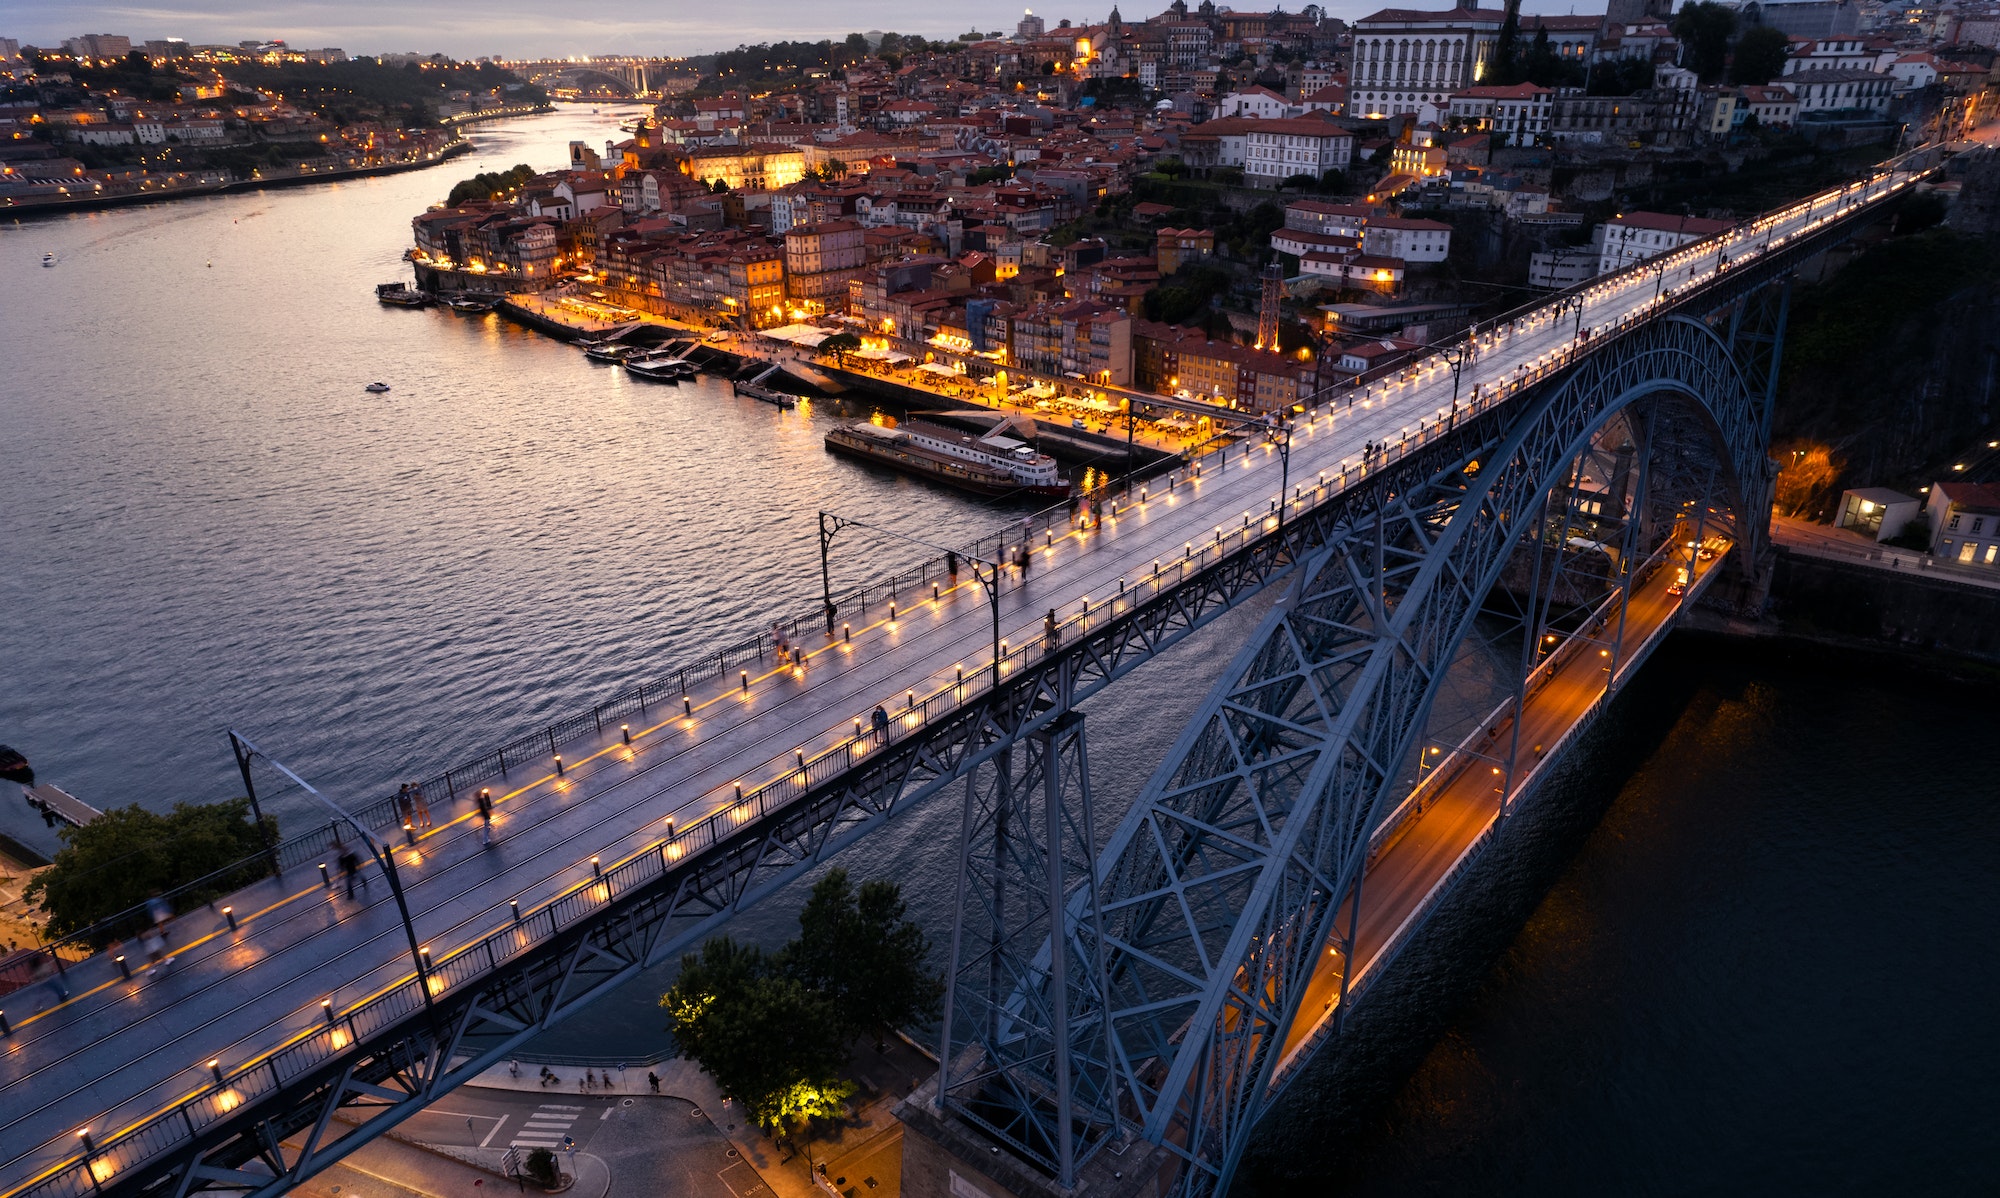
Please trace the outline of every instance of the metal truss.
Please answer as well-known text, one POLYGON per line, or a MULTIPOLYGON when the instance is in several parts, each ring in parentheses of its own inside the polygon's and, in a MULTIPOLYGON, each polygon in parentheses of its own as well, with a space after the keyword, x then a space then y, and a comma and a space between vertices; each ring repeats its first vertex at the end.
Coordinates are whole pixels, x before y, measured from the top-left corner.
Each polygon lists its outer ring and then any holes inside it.
POLYGON ((1081 1156, 1119 1130, 1117 1082, 1098 998, 1105 991, 1101 958, 1085 954, 1081 940, 1060 934, 1069 903, 1095 928, 1099 917, 1092 866, 1095 846, 1083 717, 1071 711, 1001 752, 968 778, 959 847, 958 904, 952 932, 947 1006, 960 1017, 944 1023, 938 1093, 955 1115, 1019 1146, 1066 1188, 1074 1184, 1081 1156), (952 1033, 964 1023, 975 1049, 964 1053, 952 1033), (977 1050, 988 1044, 1007 1046, 999 1061, 977 1050))
MULTIPOLYGON (((1738 511, 1745 479, 1761 468, 1765 418, 1715 331, 1676 316, 1597 343, 1566 376, 1470 419, 1181 577, 1009 674, 1001 688, 890 742, 766 816, 630 885, 620 885, 518 953, 470 963, 441 992, 315 1049, 311 1063, 272 1067, 255 1092, 234 1096, 220 1084, 70 1159, 21 1193, 51 1195, 223 1192, 275 1197, 516 1050, 520 1044, 660 962, 917 802, 1008 754, 1025 755, 1043 798, 974 787, 970 809, 993 858, 966 861, 1044 906, 1039 944, 1002 909, 960 909, 1011 990, 957 985, 947 1020, 976 1066, 943 1092, 960 1113, 1015 1112, 988 1129, 1052 1172, 1068 1174, 1110 1137, 1132 1127, 1186 1157, 1189 1193, 1223 1185, 1262 1106, 1276 1048, 1337 902, 1354 884, 1371 820, 1449 659, 1522 523, 1541 508, 1548 462, 1567 462, 1614 411, 1665 389, 1693 402, 1738 511), (1081 726, 1065 721, 1074 706, 1278 579, 1295 579, 1092 869, 1081 868, 1088 823, 1065 779, 1081 777, 1081 726), (1062 952, 1049 951, 1055 881, 1063 890, 1062 952), (1007 835, 996 835, 1000 811, 1023 813, 1007 835), (1091 899, 1090 878, 1102 879, 1102 929, 1091 899), (344 1107, 363 1117, 356 1126, 333 1118, 344 1107)), ((950 970, 962 982, 968 939, 950 970)))
MULTIPOLYGON (((1102 851, 1067 896, 1062 929, 1015 949, 956 946, 954 1030, 976 1044, 945 1103, 961 1113, 1007 1112, 974 1121, 1069 1186, 1075 1164, 1119 1133, 1121 1117, 1183 1159, 1180 1192, 1205 1195, 1224 1188, 1264 1107, 1283 1040, 1326 945, 1349 946, 1372 832, 1394 802, 1398 770, 1422 728, 1442 676, 1517 544, 1545 529, 1550 493, 1564 486, 1606 422, 1638 405, 1651 454, 1654 410, 1684 411, 1713 481, 1740 507, 1743 478, 1762 472, 1765 395, 1752 395, 1724 340, 1700 320, 1671 316, 1618 337, 1540 391, 1481 418, 1287 525, 1285 555, 1299 564, 1286 593, 1236 657, 1102 851), (1113 1079, 1063 1082, 1053 1048, 1076 1036, 1079 1014, 1087 1038, 1108 1027, 1113 1079), (1004 1003, 975 983, 998 951, 1013 988, 1004 1003), (1108 1118, 1077 1118, 1115 1089, 1120 1105, 1108 1118), (1102 994, 1076 997, 1070 991, 1101 967, 1102 994)), ((960 919, 972 920, 1001 857, 967 860, 960 919)), ((985 796, 968 809, 968 828, 990 828, 1004 803, 985 796)), ((1049 869, 1025 868, 1006 883, 1024 894, 1050 882, 1049 869)), ((1038 855, 1021 856, 1029 866, 1055 854, 1053 833, 1038 855)), ((1070 1052, 1095 1066, 1094 1039, 1070 1052)), ((1675 490, 1654 480, 1655 497, 1675 490)))

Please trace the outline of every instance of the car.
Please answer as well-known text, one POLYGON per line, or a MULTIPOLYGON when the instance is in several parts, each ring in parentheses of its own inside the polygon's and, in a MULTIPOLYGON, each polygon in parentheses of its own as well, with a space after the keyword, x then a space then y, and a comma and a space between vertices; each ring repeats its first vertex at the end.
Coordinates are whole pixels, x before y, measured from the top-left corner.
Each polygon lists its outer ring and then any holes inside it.
POLYGON ((1686 590, 1686 584, 1680 581, 1676 581, 1667 587, 1667 595, 1677 597, 1684 595, 1686 590))
POLYGON ((1709 561, 1714 560, 1717 555, 1717 551, 1714 547, 1707 545, 1703 545, 1698 551, 1696 556, 1698 561, 1709 561))

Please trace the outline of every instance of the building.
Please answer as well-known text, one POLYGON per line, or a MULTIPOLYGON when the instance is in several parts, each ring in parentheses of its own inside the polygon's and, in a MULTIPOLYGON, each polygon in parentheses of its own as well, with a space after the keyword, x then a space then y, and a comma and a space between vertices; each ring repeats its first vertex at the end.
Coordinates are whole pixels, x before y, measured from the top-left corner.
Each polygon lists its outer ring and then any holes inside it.
POLYGON ((1595 239, 1599 251, 1598 274, 1609 273, 1669 251, 1677 247, 1732 228, 1731 222, 1649 212, 1624 213, 1598 227, 1595 239))
POLYGON ((1289 230, 1337 235, 1358 240, 1364 227, 1372 216, 1386 215, 1385 210, 1356 205, 1346 205, 1302 198, 1288 203, 1285 208, 1284 227, 1289 230))
POLYGON ((1847 527, 1870 535, 1879 543, 1899 536, 1920 514, 1921 502, 1917 499, 1886 488, 1849 489, 1843 492, 1835 522, 1835 527, 1847 527))
POLYGON ((1433 220, 1400 217, 1378 216, 1371 219, 1362 231, 1362 251, 1371 256, 1400 259, 1410 263, 1443 262, 1449 254, 1452 226, 1433 220))
POLYGON ((1707 141, 1725 141, 1740 122, 1735 115, 1740 96, 1736 90, 1720 87, 1704 87, 1699 90, 1696 124, 1696 134, 1707 141))
POLYGON ((1786 75, 1786 84, 1797 96, 1799 113, 1802 118, 1812 113, 1872 113, 1879 116, 1887 114, 1895 84, 1894 76, 1866 70, 1826 69, 1786 75))
POLYGON ((1325 114, 1317 113, 1304 117, 1253 122, 1246 132, 1243 166, 1245 181, 1252 185, 1274 187, 1293 175, 1309 175, 1316 179, 1333 170, 1345 171, 1351 163, 1354 140, 1352 133, 1331 121, 1325 114))
POLYGON ((1575 286, 1595 276, 1598 272, 1600 253, 1596 247, 1580 246, 1537 251, 1531 254, 1528 281, 1529 286, 1559 290, 1575 286))
POLYGON ((1290 107, 1285 97, 1265 87, 1256 86, 1226 95, 1217 104, 1215 113, 1217 117, 1239 116, 1260 119, 1273 120, 1287 117, 1290 107))
POLYGON ((1857 36, 1794 41, 1783 71, 1783 76, 1826 70, 1873 70, 1880 52, 1869 45, 1868 40, 1857 36))
POLYGON ((1185 229, 1163 228, 1156 232, 1156 260, 1158 272, 1163 278, 1174 274, 1184 265, 1213 257, 1215 246, 1215 232, 1209 229, 1185 229))
POLYGON ((130 37, 108 34, 86 34, 78 37, 67 39, 62 43, 63 49, 80 59, 106 61, 124 59, 133 49, 130 37))
POLYGON ((2000 484, 1978 484, 1939 482, 1931 487, 1924 513, 1930 532, 1931 552, 1936 558, 1961 564, 2000 568, 2000 484))
POLYGON ((803 177, 805 167, 803 151, 795 147, 761 146, 721 146, 696 149, 683 162, 683 170, 692 177, 703 182, 723 181, 730 190, 770 190, 791 185, 803 177))
POLYGON ((1460 130, 1503 135, 1512 146, 1533 145, 1549 133, 1553 104, 1554 90, 1529 83, 1512 86, 1476 86, 1453 93, 1449 101, 1448 120, 1460 130))
POLYGON ((852 219, 839 219, 793 226, 784 233, 785 291, 790 301, 810 314, 845 311, 850 280, 860 277, 866 265, 866 239, 864 226, 852 219))
POLYGON ((1029 8, 1022 19, 1017 22, 1015 40, 1024 42, 1039 39, 1045 35, 1046 27, 1044 19, 1034 14, 1029 8))
POLYGON ((1736 111, 1738 123, 1745 123, 1754 115, 1760 127, 1778 129, 1790 128, 1796 123, 1799 107, 1798 100, 1788 88, 1775 85, 1747 86, 1742 88, 1736 111))
POLYGON ((1349 85, 1351 112, 1372 117, 1420 113, 1427 105, 1436 113, 1444 112, 1450 94, 1483 81, 1505 16, 1503 10, 1456 7, 1441 11, 1383 9, 1355 23, 1349 85))

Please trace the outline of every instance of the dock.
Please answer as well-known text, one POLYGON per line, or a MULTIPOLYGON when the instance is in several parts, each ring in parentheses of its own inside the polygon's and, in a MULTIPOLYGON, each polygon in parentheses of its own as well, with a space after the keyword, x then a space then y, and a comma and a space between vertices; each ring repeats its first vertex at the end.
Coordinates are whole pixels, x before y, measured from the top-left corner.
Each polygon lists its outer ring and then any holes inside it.
POLYGON ((55 827, 58 821, 74 827, 84 827, 101 816, 101 812, 52 784, 42 784, 23 788, 23 796, 29 805, 39 811, 48 827, 55 827))

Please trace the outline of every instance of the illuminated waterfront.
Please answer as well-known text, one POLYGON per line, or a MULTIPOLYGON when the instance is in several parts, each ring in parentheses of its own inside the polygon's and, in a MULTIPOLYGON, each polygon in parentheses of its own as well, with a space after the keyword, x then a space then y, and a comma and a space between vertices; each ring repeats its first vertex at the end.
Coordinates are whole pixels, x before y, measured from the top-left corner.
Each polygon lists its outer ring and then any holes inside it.
MULTIPOLYGON (((571 111, 473 132, 483 150, 440 170, 333 187, 195 201, 6 228, 0 258, 36 295, 9 305, 1 521, 10 565, 0 585, 0 642, 9 647, 0 728, 53 781, 102 806, 213 798, 236 789, 221 729, 236 724, 340 798, 359 798, 666 668, 776 612, 801 610, 817 586, 812 511, 825 505, 945 538, 989 529, 1001 516, 958 497, 840 463, 820 448, 826 412, 781 413, 715 385, 649 387, 498 319, 380 308, 371 285, 406 275, 407 217, 474 170, 555 163, 571 136, 612 137, 616 116, 571 111)), ((1897 893, 1901 910, 1973 910, 1968 927, 1994 924, 1969 881, 1991 875, 1993 844, 1976 836, 1978 779, 1949 762, 1911 776, 1926 731, 1953 712, 1902 690, 1839 689, 1817 675, 1773 673, 1748 700, 1730 669, 1698 654, 1682 661, 1696 682, 1633 718, 1679 726, 1613 804, 1606 825, 1399 1106, 1367 1184, 1590 1191, 1541 1161, 1628 1159, 1633 1126, 1677 1128, 1642 1164, 1665 1171, 1743 1111, 1711 1102, 1713 1088, 1738 1086, 1774 1121, 1799 1104, 1888 1105, 1959 1144, 1977 1140, 1950 1117, 1977 1109, 1953 1070, 1992 1055, 1948 1051, 1977 1021, 1951 1001, 1987 990, 1976 973, 1954 990, 1931 977, 1920 996, 1860 981, 1869 947, 1895 935, 1905 980, 1926 960, 1988 961, 1990 943, 1939 943, 1845 920, 1819 898, 1897 893), (1895 719, 1843 725, 1823 709, 1839 701, 1895 719), (1701 883, 1661 902, 1667 876, 1701 883), (1579 1035, 1599 1052, 1554 1052, 1579 1035), (1703 819, 1706 798, 1737 820, 1703 819)), ((1091 714, 1107 803, 1129 796, 1203 688, 1152 671, 1091 714)), ((897 873, 935 927, 947 850, 935 810, 866 846, 857 870, 897 873)), ((559 1034, 602 1053, 655 1036, 651 987, 639 985, 559 1034)), ((1830 1159, 1855 1127, 1798 1117, 1787 1152, 1830 1159)), ((0 826, 46 846, 48 837, 10 795, 0 826)), ((785 929, 788 904, 774 901, 745 923, 753 936, 785 929)), ((1192 651, 1226 655, 1234 646, 1226 627, 1192 651)))

